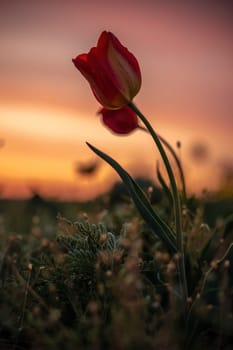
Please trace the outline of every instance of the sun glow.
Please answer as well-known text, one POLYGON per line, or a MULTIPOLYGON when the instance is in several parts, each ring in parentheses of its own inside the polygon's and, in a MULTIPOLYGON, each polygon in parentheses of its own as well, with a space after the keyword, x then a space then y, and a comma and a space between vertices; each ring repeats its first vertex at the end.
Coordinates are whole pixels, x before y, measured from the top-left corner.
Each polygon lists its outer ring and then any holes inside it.
MULTIPOLYGON (((87 164, 91 161, 96 160, 96 156, 90 151, 85 142, 88 141, 114 158, 133 175, 149 176, 156 181, 155 160, 158 159, 158 154, 150 138, 147 134, 138 130, 126 137, 121 137, 114 135, 105 128, 100 121, 100 117, 71 109, 41 105, 16 104, 12 105, 4 103, 0 107, 0 125, 1 133, 0 138, 4 141, 0 150, 1 176, 1 190, 2 196, 10 197, 19 196, 27 196, 31 195, 30 188, 36 187, 44 196, 55 196, 61 198, 75 198, 84 199, 91 198, 109 189, 114 182, 120 179, 108 164, 100 161, 101 165, 93 176, 86 176, 77 172, 77 163, 87 164)), ((168 119, 164 117, 163 122, 156 120, 155 128, 174 146, 178 138, 182 143, 182 159, 187 177, 188 187, 192 192, 199 192, 204 187, 214 188, 217 182, 216 163, 213 156, 199 164, 190 159, 189 150, 190 145, 195 141, 195 136, 192 131, 186 128, 185 123, 179 124, 176 130, 173 124, 164 122, 168 119), (214 177, 209 174, 215 173, 214 177)), ((209 145, 212 153, 217 155, 220 151, 213 135, 206 134, 204 130, 196 130, 200 138, 209 145)), ((221 148, 223 149, 227 139, 221 141, 221 148)))
POLYGON ((7 104, 0 106, 0 111, 1 119, 0 123, 1 129, 5 136, 14 135, 20 135, 23 137, 29 136, 41 139, 41 138, 49 140, 66 139, 68 134, 73 139, 79 137, 83 134, 83 130, 80 127, 80 120, 82 120, 82 127, 88 127, 88 119, 86 115, 77 115, 77 112, 66 110, 43 106, 17 105, 12 106, 7 104))
POLYGON ((116 139, 109 131, 104 129, 98 118, 71 110, 32 105, 12 105, 5 104, 0 107, 1 121, 0 119, 1 137, 4 141, 4 145, 0 151, 2 192, 3 196, 27 196, 31 194, 28 188, 37 186, 45 195, 54 195, 65 198, 88 198, 104 191, 118 178, 112 169, 106 164, 102 163, 99 171, 93 176, 83 176, 77 173, 74 166, 78 162, 87 163, 96 158, 86 145, 84 141, 89 140, 100 145, 104 139, 113 154, 118 154, 125 164, 129 162, 127 158, 129 154, 125 150, 125 143, 133 141, 126 138, 116 143, 116 139))

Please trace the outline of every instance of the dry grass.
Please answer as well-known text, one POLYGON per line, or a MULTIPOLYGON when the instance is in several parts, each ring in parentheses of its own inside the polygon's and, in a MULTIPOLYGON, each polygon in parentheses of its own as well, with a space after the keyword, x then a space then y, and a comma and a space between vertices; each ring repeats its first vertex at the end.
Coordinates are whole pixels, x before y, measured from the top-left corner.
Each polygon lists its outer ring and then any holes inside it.
MULTIPOLYGON (((110 195, 92 204, 80 205, 74 204, 56 204, 67 219, 61 216, 55 220, 54 210, 40 204, 40 210, 35 206, 26 204, 30 211, 24 210, 20 206, 6 210, 10 203, 2 202, 0 207, 5 209, 1 217, 0 238, 0 349, 7 349, 114 349, 202 349, 230 349, 233 331, 233 277, 232 218, 227 221, 226 217, 206 218, 206 204, 196 199, 189 199, 183 211, 183 226, 186 243, 186 264, 189 291, 188 312, 184 317, 181 311, 181 302, 177 271, 177 256, 169 254, 159 240, 152 236, 150 230, 139 217, 130 201, 121 199, 114 202, 110 195), (18 232, 11 232, 11 223, 13 215, 19 215, 20 210, 24 212, 18 225, 18 232), (110 198, 112 203, 109 209, 110 198)), ((169 213, 169 204, 162 199, 156 206, 167 221, 172 220, 169 213)))

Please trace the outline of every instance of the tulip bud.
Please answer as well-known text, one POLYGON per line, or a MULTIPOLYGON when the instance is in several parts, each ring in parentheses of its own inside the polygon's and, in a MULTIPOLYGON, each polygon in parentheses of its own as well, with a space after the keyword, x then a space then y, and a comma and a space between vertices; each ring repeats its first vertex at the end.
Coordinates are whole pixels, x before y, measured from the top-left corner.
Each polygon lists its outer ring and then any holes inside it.
POLYGON ((108 109, 119 109, 131 102, 134 97, 138 92, 141 86, 141 72, 137 61, 133 54, 129 52, 111 32, 104 31, 100 36, 96 47, 94 47, 86 54, 79 55, 72 60, 75 66, 83 75, 87 79, 96 98, 102 106, 108 109))
POLYGON ((101 109, 98 113, 98 114, 102 115, 102 120, 105 125, 115 133, 120 134, 127 134, 131 132, 137 128, 138 126, 138 120, 137 115, 133 112, 131 108, 127 106, 125 106, 120 109, 116 110, 111 110, 104 108, 101 109))

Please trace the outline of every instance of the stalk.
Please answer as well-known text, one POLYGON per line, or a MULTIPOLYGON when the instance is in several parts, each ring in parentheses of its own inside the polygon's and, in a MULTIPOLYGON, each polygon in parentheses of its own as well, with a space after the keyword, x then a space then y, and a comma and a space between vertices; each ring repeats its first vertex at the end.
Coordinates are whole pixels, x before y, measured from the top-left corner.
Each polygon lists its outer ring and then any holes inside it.
POLYGON ((178 191, 174 175, 169 161, 165 151, 162 145, 158 136, 149 122, 146 118, 134 104, 131 101, 128 106, 136 113, 147 129, 150 133, 159 151, 165 165, 167 171, 171 186, 173 198, 174 206, 175 225, 177 245, 180 255, 178 261, 178 265, 180 284, 184 306, 185 312, 186 309, 188 294, 186 274, 185 265, 185 260, 183 240, 182 226, 181 211, 181 205, 178 191))
MULTIPOLYGON (((172 155, 174 159, 176 164, 179 171, 182 188, 183 193, 183 197, 185 204, 187 200, 187 198, 186 187, 184 174, 181 162, 176 153, 172 147, 165 138, 164 138, 159 134, 157 132, 157 135, 160 140, 166 147, 170 152, 172 155)), ((139 125, 138 128, 146 132, 148 132, 148 129, 144 127, 139 125)))

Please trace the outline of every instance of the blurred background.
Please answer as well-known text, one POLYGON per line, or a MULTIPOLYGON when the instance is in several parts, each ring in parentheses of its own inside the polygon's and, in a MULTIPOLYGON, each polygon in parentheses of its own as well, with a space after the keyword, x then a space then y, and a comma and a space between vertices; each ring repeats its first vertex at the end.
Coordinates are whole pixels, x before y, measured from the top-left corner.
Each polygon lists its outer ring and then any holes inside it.
POLYGON ((149 136, 139 130, 126 137, 111 134, 102 124, 97 112, 100 107, 93 96, 88 84, 72 64, 71 59, 81 53, 87 52, 95 45, 102 30, 112 31, 120 40, 138 59, 142 72, 143 86, 134 101, 160 134, 168 140, 175 149, 178 141, 182 146, 176 149, 183 163, 189 193, 200 193, 205 189, 211 191, 232 184, 233 170, 233 140, 232 136, 233 122, 233 3, 229 1, 168 1, 146 0, 140 1, 120 0, 116 1, 66 0, 46 1, 0 0, 0 39, 1 45, 0 72, 0 195, 4 198, 26 198, 36 191, 46 197, 60 199, 89 199, 108 190, 118 178, 110 166, 97 159, 84 142, 88 141, 113 157, 133 175, 149 177, 156 181, 155 164, 159 156, 149 136))

